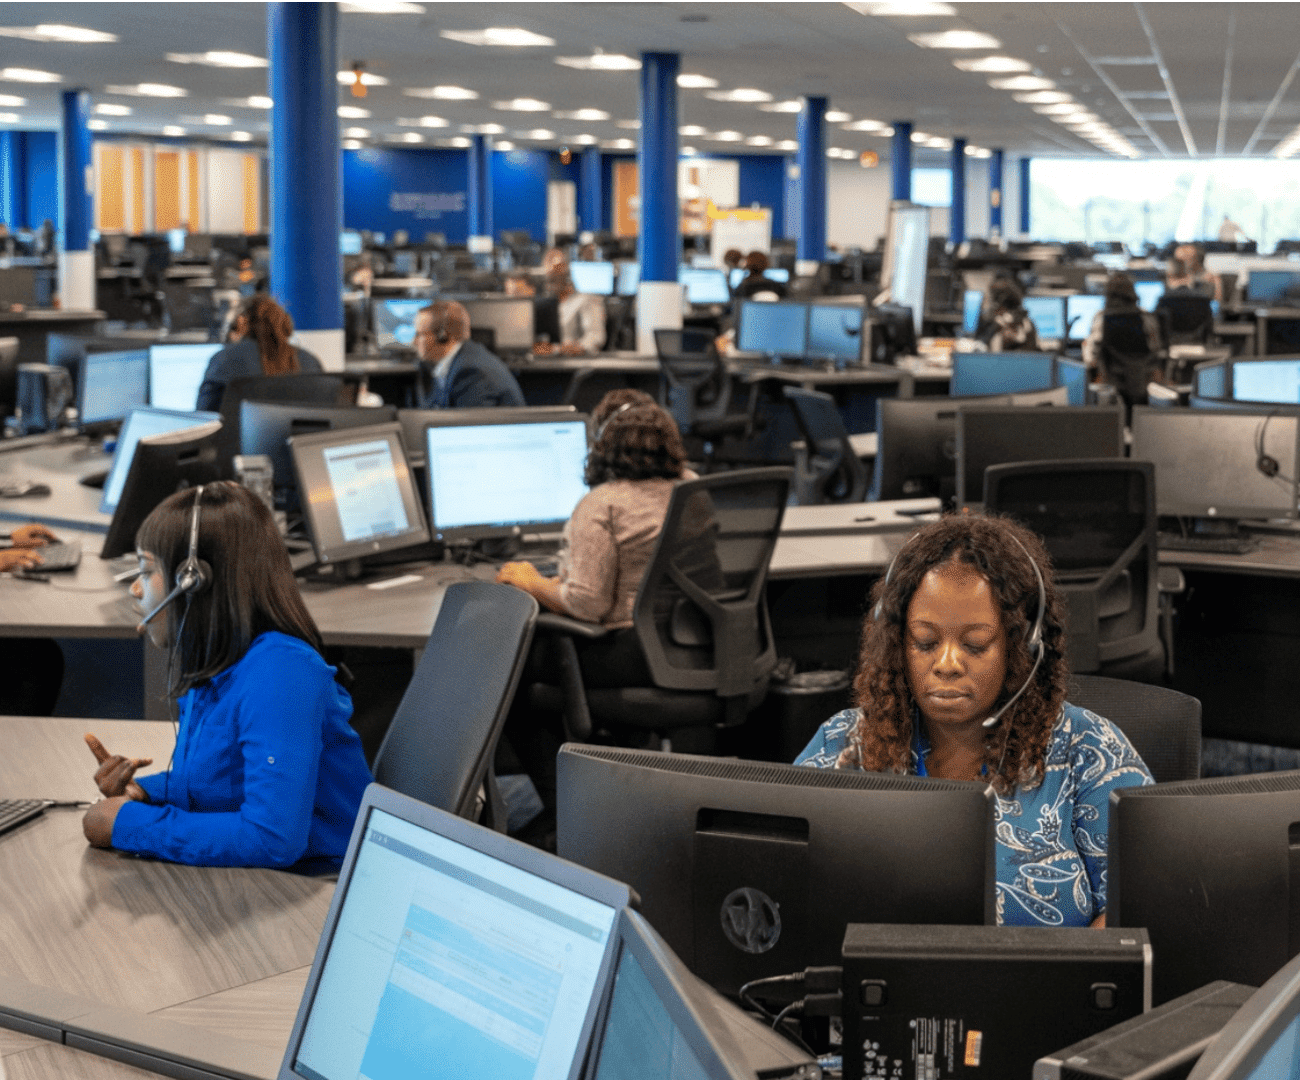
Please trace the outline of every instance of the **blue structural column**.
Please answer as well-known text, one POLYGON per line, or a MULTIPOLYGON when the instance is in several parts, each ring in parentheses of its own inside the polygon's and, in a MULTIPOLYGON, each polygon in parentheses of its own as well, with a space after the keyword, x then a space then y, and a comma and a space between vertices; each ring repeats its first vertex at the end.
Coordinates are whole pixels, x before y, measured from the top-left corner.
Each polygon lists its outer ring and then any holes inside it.
POLYGON ((493 145, 489 136, 475 133, 471 138, 471 145, 468 152, 468 233, 467 244, 469 251, 481 254, 490 254, 493 246, 493 213, 492 162, 493 145))
POLYGON ((797 123, 800 223, 797 244, 797 256, 799 260, 821 261, 825 259, 827 223, 827 178, 825 124, 828 100, 825 96, 806 96, 803 100, 797 123))
POLYGON ((892 183, 891 198, 896 201, 911 201, 912 142, 913 124, 908 121, 894 121, 893 126, 893 134, 891 144, 891 157, 892 183))
POLYGON ((966 240, 966 163, 965 163, 967 140, 960 138, 954 138, 950 157, 951 180, 951 200, 949 218, 949 238, 953 245, 959 245, 966 240))
POLYGON ((0 131, 0 220, 12 230, 29 226, 26 193, 26 142, 24 133, 12 130, 0 131))
POLYGON ((678 269, 681 257, 680 212, 678 197, 678 112, 676 79, 681 65, 678 53, 643 53, 640 84, 640 142, 638 157, 640 209, 639 238, 640 284, 638 294, 637 327, 638 352, 654 353, 653 329, 681 327, 682 311, 678 269))
POLYGON ((342 225, 341 166, 337 113, 337 4, 313 2, 268 4, 269 93, 273 101, 270 141, 271 286, 273 294, 292 316, 301 345, 318 356, 326 370, 341 370, 345 360, 341 292, 342 271, 339 238, 342 225))
POLYGON ((1019 231, 1021 235, 1030 235, 1030 184, 1031 158, 1023 157, 1019 161, 1020 176, 1019 197, 1019 231))
POLYGON ((990 237, 1001 237, 1003 230, 1003 180, 1004 150, 995 148, 989 161, 990 237))
POLYGON ((61 93, 61 134, 59 160, 59 233, 61 240, 59 255, 59 290, 61 306, 69 310, 93 310, 95 306, 95 273, 89 238, 93 215, 93 174, 90 130, 88 126, 90 111, 89 93, 74 89, 61 93))
POLYGON ((580 180, 581 198, 579 212, 581 229, 585 231, 598 232, 604 228, 602 198, 602 156, 598 146, 589 146, 582 152, 580 170, 580 180))

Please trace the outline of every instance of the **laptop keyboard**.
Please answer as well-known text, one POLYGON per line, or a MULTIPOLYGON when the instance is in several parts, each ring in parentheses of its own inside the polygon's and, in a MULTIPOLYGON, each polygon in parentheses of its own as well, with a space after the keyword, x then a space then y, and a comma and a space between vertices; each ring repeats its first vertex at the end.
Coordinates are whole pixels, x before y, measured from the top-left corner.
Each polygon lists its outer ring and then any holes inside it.
POLYGON ((46 803, 39 800, 17 800, 5 799, 0 801, 0 834, 8 832, 44 813, 46 803))

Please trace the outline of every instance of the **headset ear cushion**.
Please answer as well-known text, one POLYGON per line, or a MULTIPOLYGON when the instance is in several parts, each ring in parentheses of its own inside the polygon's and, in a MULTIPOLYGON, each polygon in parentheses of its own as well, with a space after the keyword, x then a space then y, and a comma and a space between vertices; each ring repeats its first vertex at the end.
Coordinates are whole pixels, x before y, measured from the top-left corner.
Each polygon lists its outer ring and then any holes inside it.
POLYGON ((176 583, 177 587, 182 588, 185 594, 192 597, 206 590, 211 584, 213 577, 210 565, 203 559, 193 557, 185 560, 177 570, 176 583))

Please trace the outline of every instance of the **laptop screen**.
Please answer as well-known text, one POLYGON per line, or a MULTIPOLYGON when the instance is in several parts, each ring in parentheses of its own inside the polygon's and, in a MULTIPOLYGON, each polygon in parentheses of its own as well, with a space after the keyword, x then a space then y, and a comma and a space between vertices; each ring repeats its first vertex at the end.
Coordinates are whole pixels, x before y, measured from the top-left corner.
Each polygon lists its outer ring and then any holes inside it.
POLYGON ((501 858, 491 850, 499 846, 507 854, 522 846, 430 808, 421 811, 447 826, 437 831, 381 809, 362 806, 368 817, 341 875, 342 901, 335 904, 318 953, 299 1021, 300 1038, 289 1046, 292 1074, 312 1080, 371 1080, 430 1075, 491 1077, 497 1080, 574 1077, 580 1068, 608 973, 620 905, 606 904, 592 896, 626 889, 581 888, 576 876, 597 877, 526 849, 518 859, 501 858), (573 889, 558 882, 565 874, 575 877, 573 889))
POLYGON ((177 410, 194 410, 199 390, 210 359, 223 345, 216 343, 156 345, 150 348, 150 403, 153 407, 177 410))

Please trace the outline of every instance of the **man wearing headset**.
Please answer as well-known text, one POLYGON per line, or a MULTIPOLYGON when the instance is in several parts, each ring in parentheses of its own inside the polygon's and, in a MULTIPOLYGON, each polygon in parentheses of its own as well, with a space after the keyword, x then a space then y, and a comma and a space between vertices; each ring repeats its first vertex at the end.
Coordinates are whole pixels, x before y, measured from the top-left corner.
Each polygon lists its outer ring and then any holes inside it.
POLYGON ((475 408, 504 406, 519 407, 526 405, 517 381, 502 361, 480 344, 470 340, 470 318, 464 306, 454 301, 438 301, 417 313, 415 328, 415 346, 421 365, 419 384, 420 406, 424 408, 475 408))

